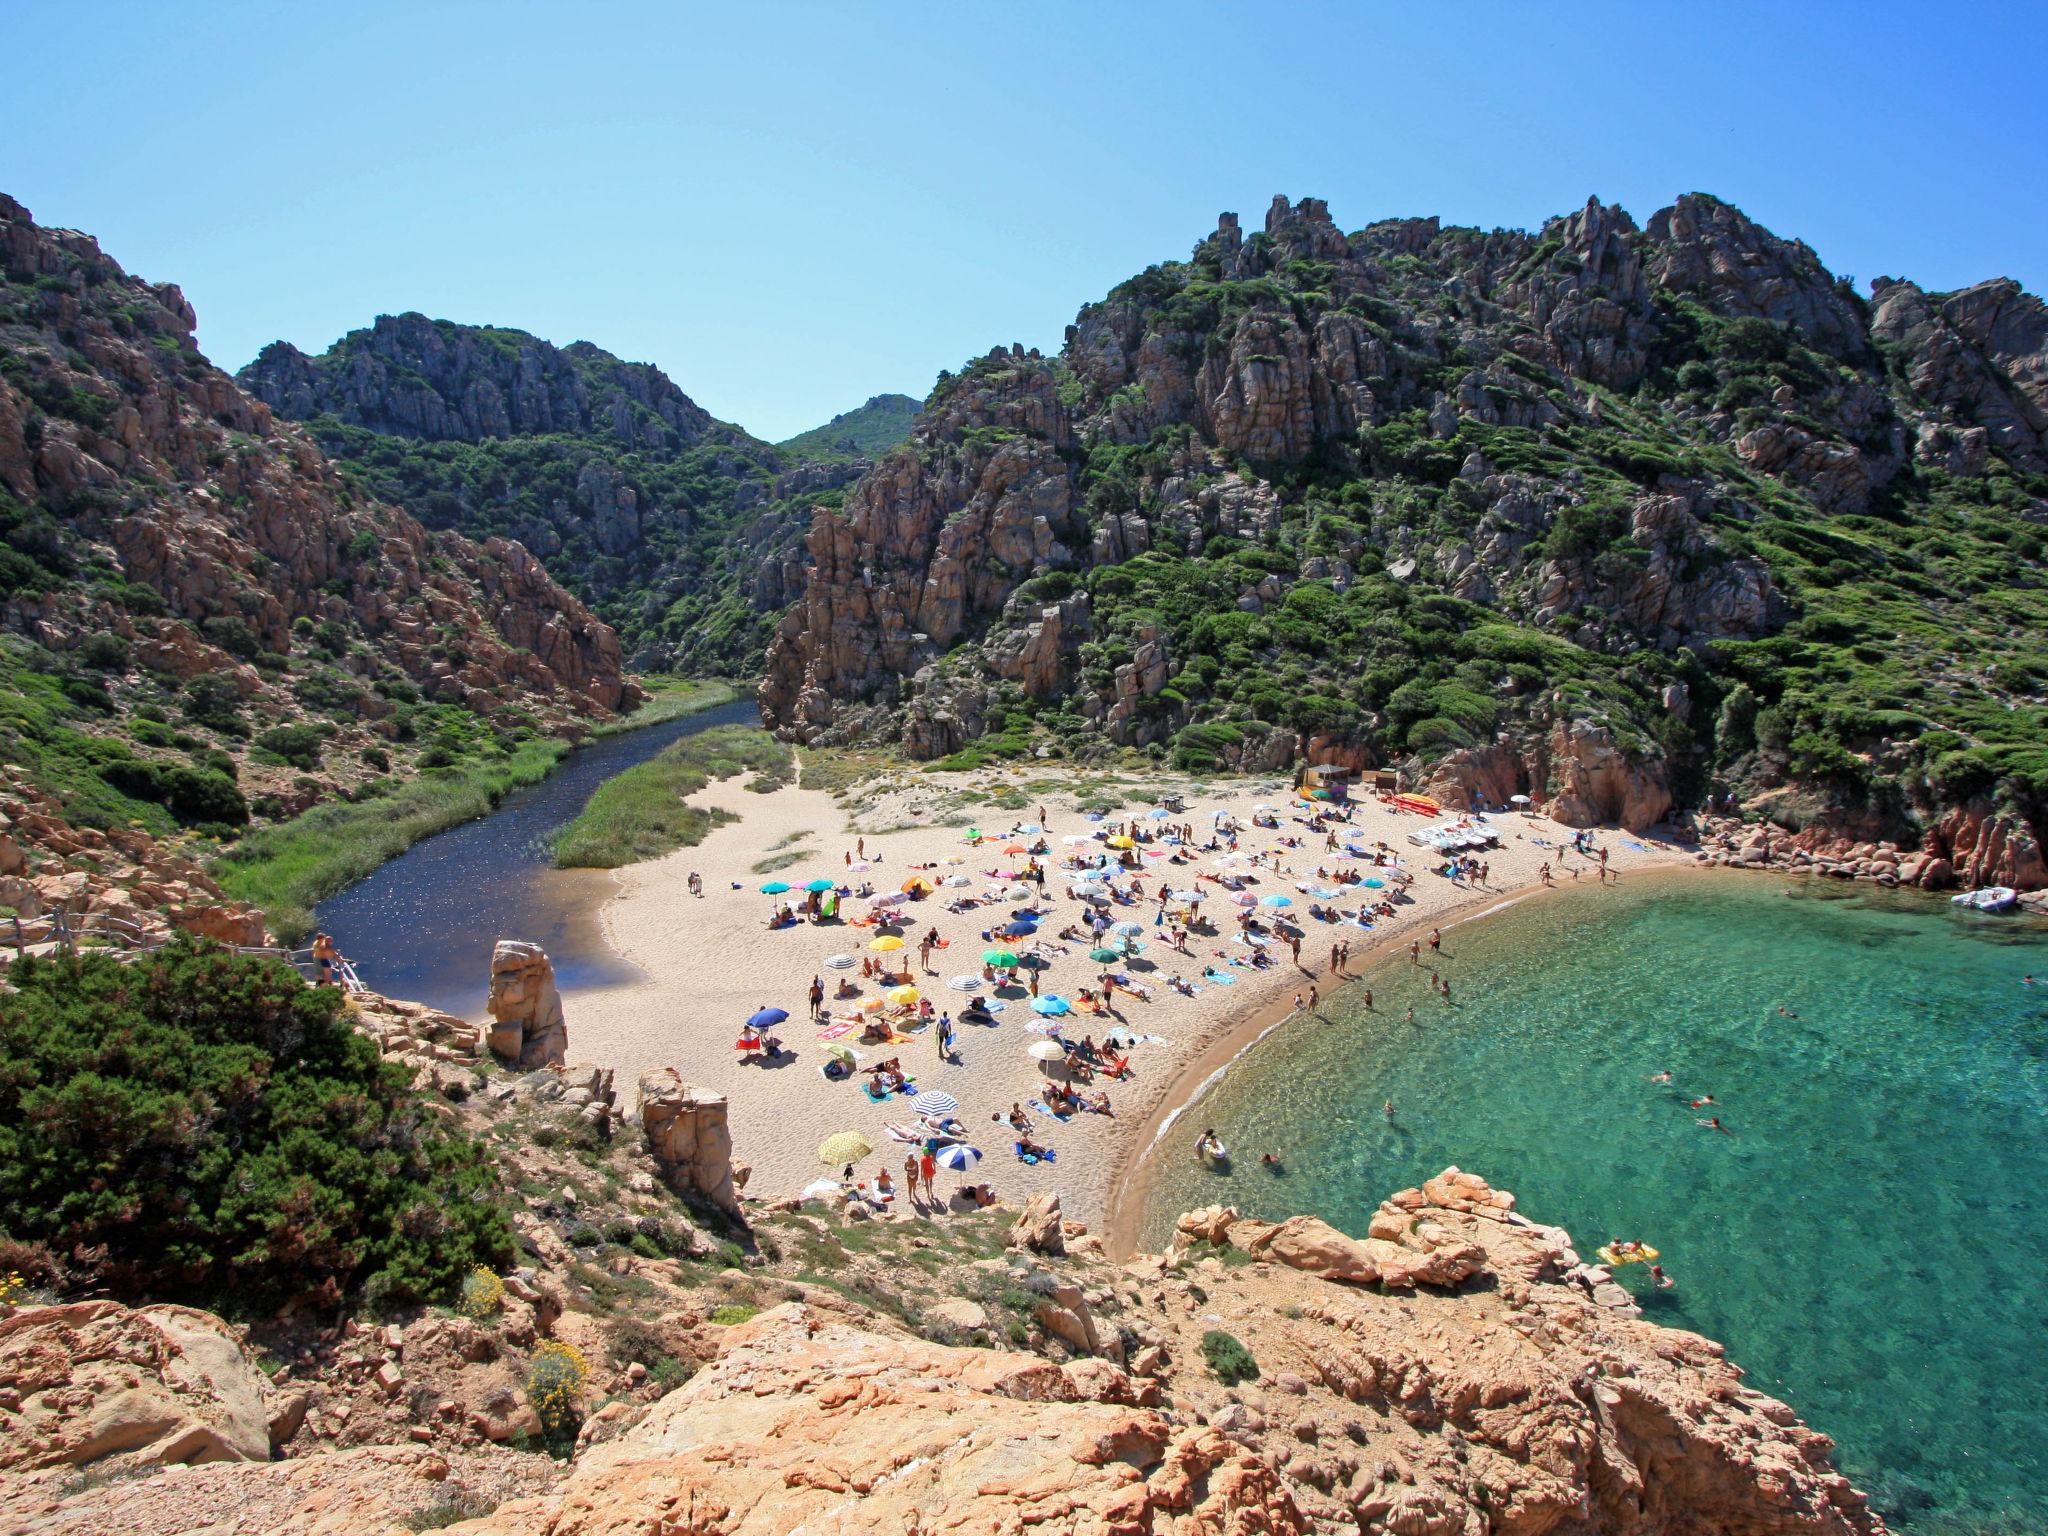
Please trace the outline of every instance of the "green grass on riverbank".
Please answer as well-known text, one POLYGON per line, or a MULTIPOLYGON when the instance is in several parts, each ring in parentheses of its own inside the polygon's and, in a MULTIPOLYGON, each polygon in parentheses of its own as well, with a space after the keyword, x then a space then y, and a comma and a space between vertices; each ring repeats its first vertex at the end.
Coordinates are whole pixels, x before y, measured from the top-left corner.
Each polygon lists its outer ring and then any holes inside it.
MULTIPOLYGON (((533 738, 518 742, 502 755, 462 760, 451 767, 429 771, 371 799, 323 803, 291 821, 251 833, 215 863, 212 873, 231 897, 261 906, 274 932, 287 943, 296 943, 311 931, 314 905, 366 876, 422 839, 489 813, 512 791, 538 783, 552 774, 570 748, 562 741, 533 738)), ((636 712, 600 726, 594 736, 653 726, 734 701, 737 690, 722 682, 658 677, 643 679, 650 696, 636 712)))
POLYGON ((757 728, 725 725, 680 740, 649 761, 622 772, 598 788, 580 814, 555 837, 554 862, 562 868, 615 868, 699 842, 712 828, 731 818, 727 813, 685 805, 682 800, 712 781, 752 772, 748 788, 766 792, 792 780, 795 766, 791 749, 757 728))
POLYGON ((521 743, 506 757, 428 772, 379 797, 355 802, 334 801, 316 807, 291 821, 252 833, 216 862, 212 872, 229 896, 261 906, 279 939, 294 944, 312 929, 312 906, 361 879, 424 838, 489 813, 511 791, 545 780, 569 749, 561 741, 533 739, 521 743))

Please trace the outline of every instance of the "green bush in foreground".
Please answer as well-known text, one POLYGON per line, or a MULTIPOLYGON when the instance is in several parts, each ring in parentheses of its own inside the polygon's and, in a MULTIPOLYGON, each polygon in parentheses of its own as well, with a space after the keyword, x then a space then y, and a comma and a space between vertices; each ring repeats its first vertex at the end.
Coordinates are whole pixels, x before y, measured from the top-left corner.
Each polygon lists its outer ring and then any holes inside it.
POLYGON ((1234 1386, 1244 1381, 1258 1379, 1260 1372, 1256 1360, 1245 1346, 1233 1335, 1225 1331, 1212 1329, 1205 1332, 1200 1345, 1201 1352, 1212 1373, 1226 1386, 1234 1386))
POLYGON ((490 1168, 471 1142, 446 1128, 368 1038, 352 1029, 339 992, 309 987, 291 968, 183 938, 139 964, 92 956, 20 961, 9 974, 15 992, 0 996, 0 1235, 56 1253, 76 1285, 236 1311, 272 1307, 299 1295, 357 1290, 374 1304, 397 1304, 447 1293, 470 1271, 511 1259, 510 1227, 490 1196, 490 1168))

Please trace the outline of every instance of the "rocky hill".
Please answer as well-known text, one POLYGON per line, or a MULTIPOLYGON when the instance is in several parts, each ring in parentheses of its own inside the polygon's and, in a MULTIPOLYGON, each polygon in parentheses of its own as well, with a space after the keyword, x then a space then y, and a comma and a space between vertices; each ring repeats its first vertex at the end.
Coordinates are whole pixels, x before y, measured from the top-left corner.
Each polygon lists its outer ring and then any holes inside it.
POLYGON ((1187 260, 1154 266, 1081 311, 1058 357, 1003 347, 940 382, 910 440, 814 521, 780 583, 800 596, 780 625, 759 697, 768 720, 804 741, 884 738, 925 759, 1140 749, 1191 768, 1283 765, 1304 751, 1402 767, 1452 801, 1529 792, 1569 819, 1647 826, 1672 806, 1733 785, 1786 821, 1854 837, 1942 838, 1966 825, 2016 850, 1999 873, 2039 884, 2038 834, 2048 795, 2043 525, 2048 523, 2048 307, 2004 279, 1945 294, 1881 277, 1868 295, 1724 202, 1693 193, 1642 225, 1597 200, 1533 233, 1394 219, 1346 234, 1319 200, 1275 200, 1258 234, 1227 214, 1187 260))
POLYGON ((920 401, 901 394, 881 394, 872 397, 860 407, 834 417, 830 422, 777 444, 784 453, 798 459, 821 460, 851 457, 874 458, 895 449, 908 439, 913 421, 922 408, 920 401))
POLYGON ((363 792, 427 757, 499 752, 539 733, 574 734, 636 699, 615 636, 516 542, 434 532, 340 476, 305 432, 281 422, 196 349, 193 312, 177 288, 129 276, 84 233, 38 227, 22 205, 0 196, 0 697, 0 758, 26 773, 23 793, 50 796, 37 818, 65 815, 83 829, 238 826, 254 817, 282 818, 336 792, 363 792))
POLYGON ((584 341, 560 349, 521 330, 460 324, 411 313, 380 318, 312 358, 286 342, 274 342, 238 375, 244 387, 285 417, 306 422, 326 453, 370 493, 404 507, 430 527, 518 539, 621 633, 636 668, 753 673, 789 593, 780 582, 786 554, 799 542, 814 504, 829 503, 866 468, 862 446, 900 444, 917 405, 903 397, 882 397, 779 449, 713 418, 652 365, 627 363, 584 341))

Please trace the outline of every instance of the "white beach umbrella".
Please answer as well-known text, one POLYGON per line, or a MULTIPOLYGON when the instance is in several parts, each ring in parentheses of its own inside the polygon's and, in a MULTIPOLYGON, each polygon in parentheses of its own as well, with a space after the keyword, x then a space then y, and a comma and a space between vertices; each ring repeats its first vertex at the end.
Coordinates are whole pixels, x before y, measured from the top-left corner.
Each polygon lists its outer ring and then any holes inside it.
POLYGON ((942 1167, 950 1171, 962 1172, 972 1167, 981 1160, 983 1154, 978 1149, 963 1143, 956 1143, 940 1150, 936 1155, 936 1161, 942 1167))
POLYGON ((962 974, 950 978, 946 984, 949 988, 965 993, 977 991, 983 984, 982 978, 977 975, 962 974))
POLYGON ((857 963, 856 958, 850 954, 835 954, 826 958, 822 963, 824 967, 836 970, 845 970, 853 968, 857 963))
POLYGON ((1065 1061, 1067 1054, 1065 1048, 1056 1040, 1046 1039, 1037 1041, 1027 1048, 1027 1055, 1036 1060, 1043 1062, 1065 1061))
POLYGON ((1031 886, 1021 883, 1009 885, 1003 893, 1008 900, 1019 901, 1028 900, 1035 894, 1031 886))
POLYGON ((971 886, 972 882, 969 876, 958 873, 945 877, 943 884, 949 888, 959 889, 971 886))

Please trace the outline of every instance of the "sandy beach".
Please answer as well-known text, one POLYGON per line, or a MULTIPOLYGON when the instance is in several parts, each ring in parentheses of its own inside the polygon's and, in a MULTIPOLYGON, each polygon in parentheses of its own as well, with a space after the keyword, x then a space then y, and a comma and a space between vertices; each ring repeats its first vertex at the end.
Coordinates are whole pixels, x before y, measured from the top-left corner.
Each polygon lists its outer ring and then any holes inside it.
MULTIPOLYGON (((1134 795, 1099 821, 1087 820, 1073 793, 1032 794, 1025 810, 961 805, 962 796, 1044 784, 1007 769, 970 776, 894 773, 852 807, 801 783, 761 795, 727 779, 692 798, 736 816, 695 847, 620 871, 600 918, 607 943, 643 974, 636 982, 566 993, 571 1058, 615 1068, 623 1094, 643 1071, 667 1067, 730 1098, 735 1155, 752 1166, 750 1196, 791 1194, 824 1175, 817 1147, 837 1131, 860 1131, 877 1149, 857 1169, 864 1180, 886 1166, 899 1181, 906 1150, 885 1128, 916 1124, 906 1095, 875 1104, 862 1090, 867 1066, 896 1056, 919 1091, 938 1089, 958 1099, 968 1141, 985 1155, 972 1172, 939 1174, 940 1197, 965 1182, 985 1182, 1007 1200, 1056 1189, 1069 1216, 1100 1228, 1139 1156, 1170 1112, 1313 987, 1326 999, 1345 978, 1330 971, 1331 946, 1348 939, 1353 973, 1379 953, 1430 933, 1540 887, 1539 866, 1549 861, 1561 886, 1595 882, 1593 863, 1566 850, 1572 832, 1538 815, 1495 815, 1499 844, 1471 855, 1489 865, 1483 889, 1432 872, 1440 858, 1406 840, 1432 819, 1359 796, 1334 854, 1285 779, 1244 779, 1198 787, 1161 778, 1146 793, 1179 790, 1186 808, 1156 820, 1134 795), (1066 1038, 1103 1040, 1118 1025, 1145 1038, 1128 1051, 1132 1077, 1076 1084, 1083 1093, 1107 1092, 1113 1115, 1083 1111, 1063 1120, 1033 1107, 1057 1081, 1027 1052, 1049 1029, 1023 986, 979 989, 1004 1004, 992 1025, 959 1022, 970 994, 947 985, 949 978, 981 974, 984 949, 1040 954, 1038 993, 1076 999, 1107 970, 1122 970, 1150 999, 1116 994, 1112 1010, 1058 1019, 1066 1038), (892 961, 955 1026, 954 1058, 942 1061, 933 1027, 910 1025, 890 1044, 860 1044, 861 1027, 828 1038, 807 1017, 811 978, 824 978, 827 1008, 840 1022, 885 984, 823 964, 833 954, 892 961), (1129 823, 1144 899, 1107 908, 1110 920, 1143 925, 1142 956, 1110 966, 1090 959, 1090 943, 1058 937, 1090 909, 1071 892, 1062 860, 1111 852, 1100 839, 1129 823), (880 930, 853 924, 875 905, 849 898, 837 920, 770 929, 770 913, 819 877, 891 894, 918 875, 968 882, 886 909, 902 916, 903 949, 878 955, 867 947, 880 930), (1348 886, 1328 906, 1350 915, 1400 882, 1342 850, 1342 843, 1396 850, 1412 879, 1403 902, 1370 929, 1308 917, 1319 866, 1387 880, 1383 890, 1348 886), (1291 905, 1253 909, 1301 931, 1299 966, 1282 926, 1266 948, 1278 963, 1262 970, 1229 961, 1248 956, 1223 877, 1237 873, 1250 898, 1285 897, 1291 905), (1003 852, 1042 840, 1046 913, 1035 936, 986 941, 982 933, 1030 903, 1001 895, 1028 855, 1003 852), (791 1017, 773 1029, 790 1053, 765 1068, 733 1048, 742 1022, 762 1006, 786 1009, 791 1017), (1154 922, 1161 885, 1205 893, 1183 955, 1154 922), (1019 1103, 1031 1117, 1030 1139, 1056 1151, 1054 1162, 1020 1162, 1007 1115, 1019 1103), (1236 821, 1240 863, 1203 849, 1220 810, 1236 821), (830 1082, 821 1072, 833 1039, 859 1052, 853 1079, 830 1082), (1183 851, 1156 834, 1186 824, 1196 845, 1183 851), (947 943, 921 964, 918 941, 932 927, 947 943), (1279 806, 1276 829, 1252 826, 1254 805, 1279 806), (780 870, 755 867, 791 852, 805 855, 780 870), (963 897, 982 903, 956 915, 944 904, 963 897), (795 887, 786 896, 761 893, 771 879, 795 887), (1175 991, 1168 978, 1192 982, 1196 996, 1175 991)), ((1654 840, 1603 830, 1596 837, 1617 876, 1686 856, 1654 840)), ((1454 994, 1463 979, 1445 965, 1454 994)))

